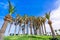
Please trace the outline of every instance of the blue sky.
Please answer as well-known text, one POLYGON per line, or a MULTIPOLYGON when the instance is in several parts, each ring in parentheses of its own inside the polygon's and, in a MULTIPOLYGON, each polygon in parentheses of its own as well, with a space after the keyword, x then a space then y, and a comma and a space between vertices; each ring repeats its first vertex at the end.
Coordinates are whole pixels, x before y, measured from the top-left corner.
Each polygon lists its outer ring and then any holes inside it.
MULTIPOLYGON (((44 16, 47 11, 48 13, 51 9, 51 11, 55 10, 57 8, 56 5, 58 4, 55 4, 57 0, 10 0, 12 4, 16 7, 16 9, 15 13, 11 16, 15 17, 17 15, 15 14, 20 14, 22 17, 25 13, 26 14, 29 16, 44 16)), ((8 13, 8 0, 0 0, 0 28, 1 28, 4 21, 3 19, 5 15, 6 16, 8 13)), ((60 3, 60 1, 58 2, 60 3)), ((54 12, 55 12, 56 11, 54 11, 54 12)), ((54 14, 54 16, 55 16, 55 15, 54 14)), ((54 25, 55 25, 55 24, 54 23, 54 25)), ((8 26, 9 26, 9 25, 8 24, 8 26)), ((60 4, 59 4, 59 5, 60 5, 60 4)))
MULTIPOLYGON (((10 0, 12 4, 16 7, 16 11, 14 15, 16 14, 19 14, 23 16, 24 14, 26 14, 30 16, 32 15, 32 16, 43 16, 45 13, 49 11, 55 9, 55 5, 54 4, 56 2, 56 0, 10 0)), ((8 0, 0 0, 0 5, 1 7, 0 7, 0 16, 5 16, 6 14, 8 14, 8 8, 7 8, 8 6, 6 6, 6 8, 5 9, 3 8, 5 5, 8 5, 8 0), (2 5, 1 5, 2 4, 2 5), (4 5, 4 6, 3 5, 4 5), (4 12, 4 13, 3 13, 4 12), (2 14, 2 15, 1 15, 2 14)))

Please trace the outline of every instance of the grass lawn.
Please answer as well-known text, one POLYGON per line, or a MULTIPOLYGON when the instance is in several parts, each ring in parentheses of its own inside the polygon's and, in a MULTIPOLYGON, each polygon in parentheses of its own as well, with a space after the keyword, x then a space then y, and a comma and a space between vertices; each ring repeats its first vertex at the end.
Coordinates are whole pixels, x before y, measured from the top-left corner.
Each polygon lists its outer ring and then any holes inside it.
MULTIPOLYGON (((48 39, 53 37, 51 36, 40 36, 32 35, 34 36, 30 35, 21 35, 17 36, 6 36, 5 35, 4 40, 50 40, 48 39)), ((56 37, 60 40, 60 36, 58 36, 56 37)))

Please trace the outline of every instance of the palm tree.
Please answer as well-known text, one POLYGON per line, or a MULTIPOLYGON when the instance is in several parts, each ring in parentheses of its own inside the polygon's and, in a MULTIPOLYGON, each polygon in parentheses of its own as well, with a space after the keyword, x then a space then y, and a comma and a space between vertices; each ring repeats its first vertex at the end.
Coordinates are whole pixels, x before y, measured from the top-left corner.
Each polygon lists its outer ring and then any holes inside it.
POLYGON ((34 21, 34 25, 35 31, 34 32, 36 36, 38 34, 39 24, 37 18, 35 18, 34 21))
POLYGON ((23 33, 24 35, 26 31, 25 30, 26 23, 27 17, 27 15, 25 13, 23 17, 24 25, 24 33, 23 33))
POLYGON ((31 17, 33 18, 32 22, 33 20, 33 25, 34 35, 36 35, 37 34, 36 29, 36 17, 35 16, 31 17))
POLYGON ((42 35, 44 35, 43 24, 43 17, 41 17, 41 25, 42 31, 42 35))
POLYGON ((45 28, 46 17, 43 17, 42 20, 42 22, 44 26, 45 36, 46 34, 46 26, 45 28))
POLYGON ((11 5, 10 1, 8 1, 9 5, 9 13, 6 17, 5 15, 4 22, 4 23, 0 31, 0 40, 3 40, 3 38, 6 28, 8 23, 12 21, 12 19, 11 15, 14 11, 14 6, 11 5))
MULTIPOLYGON (((37 27, 36 25, 37 34, 40 28, 40 26, 41 20, 40 22, 40 17, 38 17, 36 21, 37 27)), ((41 29, 40 32, 41 34, 41 29)))
POLYGON ((42 26, 41 28, 42 24, 42 17, 39 17, 39 34, 42 35, 42 29, 41 31, 42 26))
POLYGON ((27 30, 27 35, 28 33, 28 26, 29 18, 27 16, 26 20, 27 30))
POLYGON ((32 23, 33 18, 32 15, 29 19, 30 23, 30 33, 32 36, 32 31, 33 23, 32 25, 33 21, 32 23))
POLYGON ((23 22, 23 20, 21 16, 20 17, 18 23, 19 21, 19 28, 18 35, 20 32, 20 26, 22 30, 22 26, 21 26, 23 22))
POLYGON ((11 21, 12 21, 12 17, 9 15, 7 15, 4 20, 4 23, 0 31, 0 40, 4 40, 2 39, 6 30, 8 22, 11 21))
POLYGON ((14 21, 15 23, 14 22, 15 26, 14 35, 16 34, 16 30, 17 26, 19 23, 18 24, 19 19, 19 15, 17 13, 16 18, 14 21))
POLYGON ((48 23, 50 27, 52 34, 53 38, 55 38, 55 34, 52 27, 52 21, 50 19, 50 11, 47 15, 46 13, 46 18, 48 19, 48 23))

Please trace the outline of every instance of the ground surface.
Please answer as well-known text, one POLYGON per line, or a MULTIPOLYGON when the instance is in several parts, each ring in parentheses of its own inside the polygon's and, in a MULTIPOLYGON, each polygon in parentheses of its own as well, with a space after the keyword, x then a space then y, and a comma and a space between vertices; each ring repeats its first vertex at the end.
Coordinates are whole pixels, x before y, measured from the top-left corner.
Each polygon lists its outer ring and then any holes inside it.
MULTIPOLYGON (((48 38, 52 38, 52 36, 40 36, 32 35, 34 36, 28 35, 21 35, 17 36, 8 36, 4 37, 4 40, 51 40, 48 38)), ((60 36, 58 36, 56 37, 60 40, 60 36)))

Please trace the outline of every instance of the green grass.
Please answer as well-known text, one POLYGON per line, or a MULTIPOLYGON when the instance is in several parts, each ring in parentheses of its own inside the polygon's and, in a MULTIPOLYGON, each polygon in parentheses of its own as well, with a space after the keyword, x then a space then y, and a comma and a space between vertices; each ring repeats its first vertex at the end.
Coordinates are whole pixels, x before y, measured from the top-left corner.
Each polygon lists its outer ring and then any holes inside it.
MULTIPOLYGON (((32 35, 34 36, 30 35, 21 35, 17 36, 8 36, 4 37, 4 40, 50 40, 48 39, 53 37, 51 36, 40 36, 32 35)), ((60 39, 60 36, 57 36, 58 39, 60 39)))

